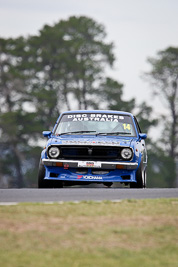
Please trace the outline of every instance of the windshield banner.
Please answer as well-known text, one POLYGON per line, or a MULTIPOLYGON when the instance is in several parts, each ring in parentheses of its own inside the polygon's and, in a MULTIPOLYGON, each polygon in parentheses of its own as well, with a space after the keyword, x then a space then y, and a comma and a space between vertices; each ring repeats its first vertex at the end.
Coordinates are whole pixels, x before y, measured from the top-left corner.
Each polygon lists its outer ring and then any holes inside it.
POLYGON ((110 114, 71 114, 63 116, 62 121, 101 121, 106 122, 104 121, 117 122, 122 121, 129 116, 125 116, 110 114))

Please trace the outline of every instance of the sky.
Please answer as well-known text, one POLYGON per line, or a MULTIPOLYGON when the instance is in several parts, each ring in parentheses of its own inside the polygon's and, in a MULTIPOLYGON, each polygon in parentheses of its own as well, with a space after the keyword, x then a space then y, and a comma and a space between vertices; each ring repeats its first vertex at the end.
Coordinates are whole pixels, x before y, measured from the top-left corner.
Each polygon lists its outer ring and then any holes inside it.
POLYGON ((116 57, 116 61, 113 70, 108 70, 108 74, 113 78, 124 84, 124 100, 128 100, 132 98, 136 98, 138 104, 144 101, 155 106, 155 114, 159 115, 165 108, 161 103, 159 99, 153 99, 151 85, 142 78, 144 72, 150 71, 150 67, 147 61, 147 57, 156 57, 157 52, 165 49, 170 46, 178 47, 178 0, 0 0, 0 37, 3 38, 33 35, 37 35, 45 24, 53 25, 62 19, 67 19, 71 16, 87 16, 104 25, 107 35, 107 42, 113 42, 115 46, 114 53, 116 57))

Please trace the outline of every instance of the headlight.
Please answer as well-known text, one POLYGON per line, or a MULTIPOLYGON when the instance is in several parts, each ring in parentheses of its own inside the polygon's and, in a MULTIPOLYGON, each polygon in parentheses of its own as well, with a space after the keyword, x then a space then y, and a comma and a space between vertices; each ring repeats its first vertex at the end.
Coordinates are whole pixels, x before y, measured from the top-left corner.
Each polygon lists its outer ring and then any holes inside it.
POLYGON ((51 159, 52 158, 56 158, 60 155, 60 151, 58 147, 50 147, 48 151, 48 153, 51 159))
POLYGON ((122 148, 121 154, 122 158, 126 160, 130 160, 132 157, 132 150, 129 148, 124 148, 123 150, 122 148))

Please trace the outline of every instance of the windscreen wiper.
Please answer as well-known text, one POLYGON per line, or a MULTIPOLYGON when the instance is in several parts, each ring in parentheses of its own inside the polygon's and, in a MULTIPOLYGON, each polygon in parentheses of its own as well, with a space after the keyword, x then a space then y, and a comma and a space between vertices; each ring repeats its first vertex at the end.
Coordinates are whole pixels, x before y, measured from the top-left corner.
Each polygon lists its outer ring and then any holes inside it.
POLYGON ((76 131, 72 132, 66 132, 58 134, 60 135, 65 135, 69 134, 82 133, 86 133, 97 132, 95 131, 76 131))
POLYGON ((110 132, 106 133, 97 133, 96 136, 99 135, 117 135, 119 134, 124 135, 128 135, 126 134, 130 135, 132 133, 122 132, 110 132))

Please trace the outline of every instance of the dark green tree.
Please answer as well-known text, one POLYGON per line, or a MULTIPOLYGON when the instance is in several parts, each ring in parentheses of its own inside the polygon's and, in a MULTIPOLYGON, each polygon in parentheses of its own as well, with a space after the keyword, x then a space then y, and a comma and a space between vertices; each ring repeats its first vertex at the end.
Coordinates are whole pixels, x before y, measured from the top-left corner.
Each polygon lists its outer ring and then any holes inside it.
POLYGON ((76 108, 81 109, 96 107, 96 100, 93 96, 97 93, 101 80, 106 77, 104 71, 107 66, 112 67, 114 61, 113 48, 113 44, 105 42, 106 35, 104 26, 87 17, 82 16, 78 17, 73 16, 67 20, 63 20, 53 26, 44 26, 39 35, 29 38, 30 50, 34 52, 33 59, 37 67, 37 71, 36 76, 40 77, 37 81, 37 87, 39 90, 39 81, 40 83, 43 96, 44 94, 44 90, 54 92, 56 103, 53 103, 53 107, 58 107, 64 104, 67 108, 69 110, 73 108, 73 98, 77 103, 76 108))
POLYGON ((115 110, 132 112, 135 107, 135 100, 134 98, 128 101, 124 101, 123 98, 123 84, 119 83, 119 82, 108 77, 106 77, 102 82, 100 85, 98 92, 98 97, 97 97, 100 101, 100 107, 111 110, 115 110))
POLYGON ((172 186, 178 185, 178 173, 176 179, 176 167, 178 156, 178 83, 178 48, 174 47, 170 47, 157 53, 157 57, 153 58, 149 58, 148 61, 151 66, 151 71, 148 73, 146 75, 154 86, 154 93, 159 96, 162 101, 167 109, 167 116, 163 116, 164 126, 164 130, 162 135, 159 141, 162 145, 164 153, 165 153, 165 157, 169 158, 170 164, 167 164, 168 169, 169 167, 170 177, 174 176, 174 179, 170 178, 172 182, 172 186))
POLYGON ((20 60, 17 56, 14 55, 14 50, 19 48, 23 42, 22 38, 20 38, 15 42, 11 39, 7 40, 3 39, 0 39, 0 112, 0 122, 1 146, 0 148, 2 157, 1 158, 1 164, 6 174, 11 174, 13 170, 18 178, 18 186, 20 187, 24 185, 21 163, 22 154, 18 147, 19 142, 18 137, 20 127, 17 122, 20 115, 20 111, 23 104, 23 100, 25 96, 23 90, 24 85, 24 81, 20 73, 17 68, 20 60), (4 166, 4 162, 8 163, 9 168, 4 166), (13 158, 15 159, 12 162, 9 160, 13 158))
POLYGON ((153 108, 146 103, 147 102, 141 102, 143 103, 139 104, 137 108, 138 110, 136 114, 137 119, 141 128, 142 132, 147 133, 151 130, 151 128, 156 126, 158 124, 159 120, 154 118, 153 115, 153 108))
POLYGON ((32 78, 27 61, 23 59, 28 57, 26 49, 26 40, 22 37, 15 39, 0 39, 0 138, 0 147, 1 157, 0 162, 1 168, 0 172, 2 176, 10 177, 9 182, 9 186, 22 187, 26 185, 24 174, 30 165, 24 164, 32 148, 31 147, 30 142, 34 141, 37 138, 33 134, 35 131, 35 123, 31 123, 35 121, 35 113, 29 113, 27 106, 31 102, 29 89, 28 88, 29 80, 32 78))

